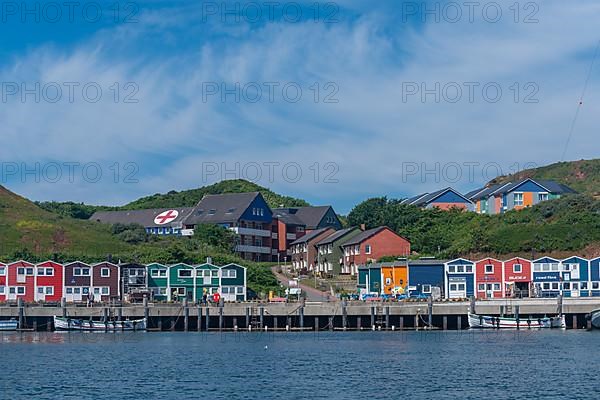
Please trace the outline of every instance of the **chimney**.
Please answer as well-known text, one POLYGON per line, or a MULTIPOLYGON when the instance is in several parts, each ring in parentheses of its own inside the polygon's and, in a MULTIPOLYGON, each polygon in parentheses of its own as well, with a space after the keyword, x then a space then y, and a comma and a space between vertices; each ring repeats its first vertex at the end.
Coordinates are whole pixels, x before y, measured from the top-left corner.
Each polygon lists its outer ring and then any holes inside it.
POLYGON ((206 263, 208 264, 212 264, 212 259, 211 257, 207 257, 206 259, 206 263))
POLYGON ((360 229, 363 231, 367 230, 366 229, 366 227, 364 223, 362 224, 360 224, 360 229))

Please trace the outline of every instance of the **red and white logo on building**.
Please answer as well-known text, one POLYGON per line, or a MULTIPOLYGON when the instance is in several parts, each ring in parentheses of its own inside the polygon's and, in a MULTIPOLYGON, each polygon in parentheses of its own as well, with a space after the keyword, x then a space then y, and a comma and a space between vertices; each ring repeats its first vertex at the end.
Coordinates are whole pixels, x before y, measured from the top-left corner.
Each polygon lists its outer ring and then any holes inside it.
POLYGON ((169 223, 178 218, 179 212, 175 210, 169 210, 161 213, 155 217, 154 222, 155 224, 160 225, 164 225, 169 223))

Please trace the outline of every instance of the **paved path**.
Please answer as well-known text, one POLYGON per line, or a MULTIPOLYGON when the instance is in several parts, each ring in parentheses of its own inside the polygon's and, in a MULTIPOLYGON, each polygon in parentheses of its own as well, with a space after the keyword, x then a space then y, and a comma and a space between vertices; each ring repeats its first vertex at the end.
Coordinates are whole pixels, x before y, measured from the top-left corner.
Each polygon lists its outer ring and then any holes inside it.
MULTIPOLYGON (((330 293, 322 291, 307 285, 300 283, 299 282, 299 286, 305 294, 308 301, 334 301, 337 299, 330 294, 330 293)), ((285 287, 289 287, 290 278, 281 273, 277 272, 278 267, 274 265, 271 269, 273 273, 279 282, 285 287)))

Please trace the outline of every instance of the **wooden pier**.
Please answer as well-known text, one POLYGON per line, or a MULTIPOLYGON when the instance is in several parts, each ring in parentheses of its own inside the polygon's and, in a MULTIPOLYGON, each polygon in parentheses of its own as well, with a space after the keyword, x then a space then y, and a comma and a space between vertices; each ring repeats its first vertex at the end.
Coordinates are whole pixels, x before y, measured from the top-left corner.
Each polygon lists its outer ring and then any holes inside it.
POLYGON ((583 329, 591 327, 585 315, 600 307, 600 299, 589 298, 567 299, 549 299, 536 299, 468 301, 450 301, 364 302, 360 301, 272 303, 260 302, 227 303, 216 305, 193 304, 186 301, 182 303, 151 303, 146 301, 142 304, 96 304, 92 307, 64 303, 56 305, 25 304, 21 302, 0 306, 0 320, 17 319, 21 330, 53 330, 53 315, 82 319, 106 320, 147 318, 149 331, 287 331, 291 332, 314 331, 433 330, 459 330, 468 328, 467 314, 469 310, 485 315, 515 315, 536 317, 549 316, 564 313, 569 329, 583 329))

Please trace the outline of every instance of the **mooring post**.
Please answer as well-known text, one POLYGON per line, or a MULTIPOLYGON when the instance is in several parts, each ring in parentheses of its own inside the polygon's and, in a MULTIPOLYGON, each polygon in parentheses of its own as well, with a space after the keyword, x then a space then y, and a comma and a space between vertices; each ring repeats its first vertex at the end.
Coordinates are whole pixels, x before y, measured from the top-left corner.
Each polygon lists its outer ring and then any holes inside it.
POLYGON ((108 331, 108 307, 103 307, 103 322, 105 327, 105 331, 108 331))
POLYGON ((375 310, 374 306, 371 306, 371 328, 373 329, 375 326, 375 310))
POLYGON ((346 300, 343 300, 342 303, 342 329, 345 330, 347 329, 347 304, 346 300))
POLYGON ((264 325, 264 308, 262 305, 259 310, 259 318, 260 328, 263 329, 264 325))
POLYGON ((385 318, 386 329, 389 329, 390 327, 390 306, 386 306, 385 313, 386 313, 385 318))
POLYGON ((23 302, 22 298, 19 297, 17 301, 18 307, 18 323, 19 329, 24 329, 24 309, 23 302))
POLYGON ((210 328, 210 310, 208 306, 207 306, 205 310, 206 311, 206 315, 205 330, 206 331, 208 332, 210 328))
POLYGON ((476 303, 475 298, 476 297, 472 296, 470 298, 470 313, 472 314, 476 314, 476 303))
POLYGON ((189 324, 189 312, 188 299, 186 296, 183 301, 184 321, 184 331, 187 332, 188 332, 189 324))
POLYGON ((198 303, 197 308, 197 332, 201 332, 202 330, 202 310, 201 303, 198 303))
POLYGON ((62 314, 63 318, 66 318, 67 316, 66 302, 66 298, 62 297, 64 298, 61 298, 61 304, 62 314))
POLYGON ((429 329, 433 328, 432 320, 433 316, 433 300, 432 296, 429 296, 428 299, 428 327, 429 329))
POLYGON ((144 316, 144 318, 146 322, 146 326, 149 326, 149 316, 148 299, 146 294, 144 294, 143 297, 144 316))
POLYGON ((557 314, 560 316, 564 315, 563 314, 563 299, 562 295, 559 295, 557 298, 557 314))
POLYGON ((443 317, 443 321, 442 328, 445 332, 448 328, 448 318, 445 314, 443 317))

